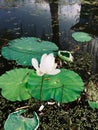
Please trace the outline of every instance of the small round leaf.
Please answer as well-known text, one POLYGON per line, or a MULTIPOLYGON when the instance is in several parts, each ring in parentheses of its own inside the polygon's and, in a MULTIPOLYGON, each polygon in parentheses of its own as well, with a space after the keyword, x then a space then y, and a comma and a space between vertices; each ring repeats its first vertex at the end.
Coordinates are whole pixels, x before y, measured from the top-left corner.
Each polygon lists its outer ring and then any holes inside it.
POLYGON ((72 36, 76 41, 81 42, 87 42, 91 41, 92 37, 87 33, 83 32, 74 32, 72 35, 72 36))

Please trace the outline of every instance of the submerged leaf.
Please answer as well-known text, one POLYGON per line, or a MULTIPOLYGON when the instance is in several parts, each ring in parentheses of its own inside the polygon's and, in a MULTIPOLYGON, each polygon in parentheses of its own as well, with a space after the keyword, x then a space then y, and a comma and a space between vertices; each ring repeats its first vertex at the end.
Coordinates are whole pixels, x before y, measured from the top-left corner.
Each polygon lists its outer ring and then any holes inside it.
POLYGON ((91 80, 88 85, 87 92, 86 93, 88 101, 88 102, 91 108, 96 109, 94 108, 98 108, 98 86, 97 88, 96 84, 94 84, 91 80))
POLYGON ((34 117, 32 118, 26 118, 20 115, 21 113, 25 113, 23 112, 25 111, 21 110, 10 114, 9 115, 6 121, 4 126, 4 130, 37 130, 37 129, 39 125, 39 119, 35 111, 34 113, 34 117))
POLYGON ((87 42, 91 41, 92 37, 87 33, 83 32, 74 32, 72 35, 72 36, 76 41, 81 42, 87 42))
POLYGON ((95 85, 97 84, 95 84, 91 81, 90 81, 87 86, 88 86, 87 89, 86 96, 87 94, 87 99, 91 101, 96 101, 94 102, 98 101, 98 87, 95 85))
POLYGON ((2 88, 2 91, 1 92, 3 96, 9 100, 14 101, 18 100, 19 101, 29 99, 31 97, 29 93, 28 94, 27 86, 28 76, 31 70, 26 68, 27 69, 15 69, 7 72, 0 77, 0 88, 2 88))
POLYGON ((98 102, 90 101, 88 101, 89 104, 92 109, 96 109, 94 108, 98 109, 98 102))
MULTIPOLYGON (((50 99, 54 99, 55 101, 62 102, 66 103, 71 102, 75 100, 80 97, 80 95, 84 88, 84 84, 81 78, 78 74, 74 72, 69 70, 61 69, 61 72, 58 74, 53 76, 49 75, 45 75, 44 80, 42 91, 42 100, 46 100, 45 101, 50 99)), ((42 78, 43 77, 37 76, 33 71, 30 75, 30 77, 28 81, 28 86, 27 84, 29 91, 34 98, 39 99, 40 99, 40 89, 42 78)))
POLYGON ((54 43, 47 41, 42 41, 38 38, 31 37, 27 37, 27 38, 16 39, 11 41, 7 44, 9 44, 9 46, 5 47, 2 48, 2 54, 6 59, 11 60, 16 60, 17 63, 23 65, 23 66, 30 65, 31 67, 31 59, 33 58, 37 58, 39 61, 40 59, 42 55, 42 54, 46 53, 48 54, 58 50, 58 48, 54 43))

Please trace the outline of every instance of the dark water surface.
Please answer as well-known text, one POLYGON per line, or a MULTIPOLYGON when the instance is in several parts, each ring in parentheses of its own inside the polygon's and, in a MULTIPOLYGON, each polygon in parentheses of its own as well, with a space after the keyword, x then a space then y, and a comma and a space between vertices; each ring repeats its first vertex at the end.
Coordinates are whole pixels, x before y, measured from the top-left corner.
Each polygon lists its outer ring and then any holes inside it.
POLYGON ((0 0, 0 41, 4 41, 22 37, 32 36, 34 37, 38 37, 42 39, 52 41, 56 43, 59 47, 61 49, 71 50, 74 46, 78 44, 78 43, 73 40, 75 39, 72 39, 71 34, 75 31, 82 31, 87 32, 91 34, 93 38, 91 42, 86 46, 83 47, 83 51, 88 51, 89 53, 94 55, 94 69, 97 73, 98 71, 98 53, 97 55, 98 49, 98 37, 97 39, 98 33, 98 17, 97 13, 98 9, 98 6, 93 6, 81 4, 80 0, 54 0, 54 3, 53 0, 0 0))

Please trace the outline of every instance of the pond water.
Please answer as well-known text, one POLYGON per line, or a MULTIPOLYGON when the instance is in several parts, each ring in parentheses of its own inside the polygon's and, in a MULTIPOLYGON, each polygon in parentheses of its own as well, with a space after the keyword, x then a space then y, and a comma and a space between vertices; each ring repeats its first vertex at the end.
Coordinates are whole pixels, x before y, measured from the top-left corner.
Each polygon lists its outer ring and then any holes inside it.
POLYGON ((89 53, 94 55, 94 69, 97 74, 98 70, 98 53, 97 55, 98 49, 98 37, 97 39, 98 33, 98 17, 97 13, 98 9, 98 6, 94 7, 88 6, 81 4, 80 0, 54 0, 54 2, 51 0, 0 0, 0 41, 4 41, 22 37, 27 37, 29 36, 38 37, 44 40, 47 40, 52 41, 58 45, 60 49, 71 50, 75 47, 74 46, 78 44, 72 37, 71 34, 76 31, 82 31, 87 32, 91 34, 93 38, 91 42, 86 46, 83 47, 83 51, 88 51, 89 53))

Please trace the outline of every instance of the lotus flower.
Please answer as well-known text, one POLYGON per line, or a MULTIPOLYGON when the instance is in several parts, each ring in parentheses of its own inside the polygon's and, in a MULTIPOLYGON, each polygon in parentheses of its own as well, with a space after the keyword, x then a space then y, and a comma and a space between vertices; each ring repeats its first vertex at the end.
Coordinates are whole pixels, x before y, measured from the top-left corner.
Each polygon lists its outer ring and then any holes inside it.
POLYGON ((54 75, 59 73, 61 71, 58 69, 56 69, 57 65, 55 62, 55 58, 53 54, 53 53, 48 54, 50 55, 44 54, 42 55, 40 65, 38 65, 38 63, 37 59, 33 58, 32 59, 32 64, 33 66, 36 70, 37 75, 39 76, 43 76, 45 74, 54 75))

